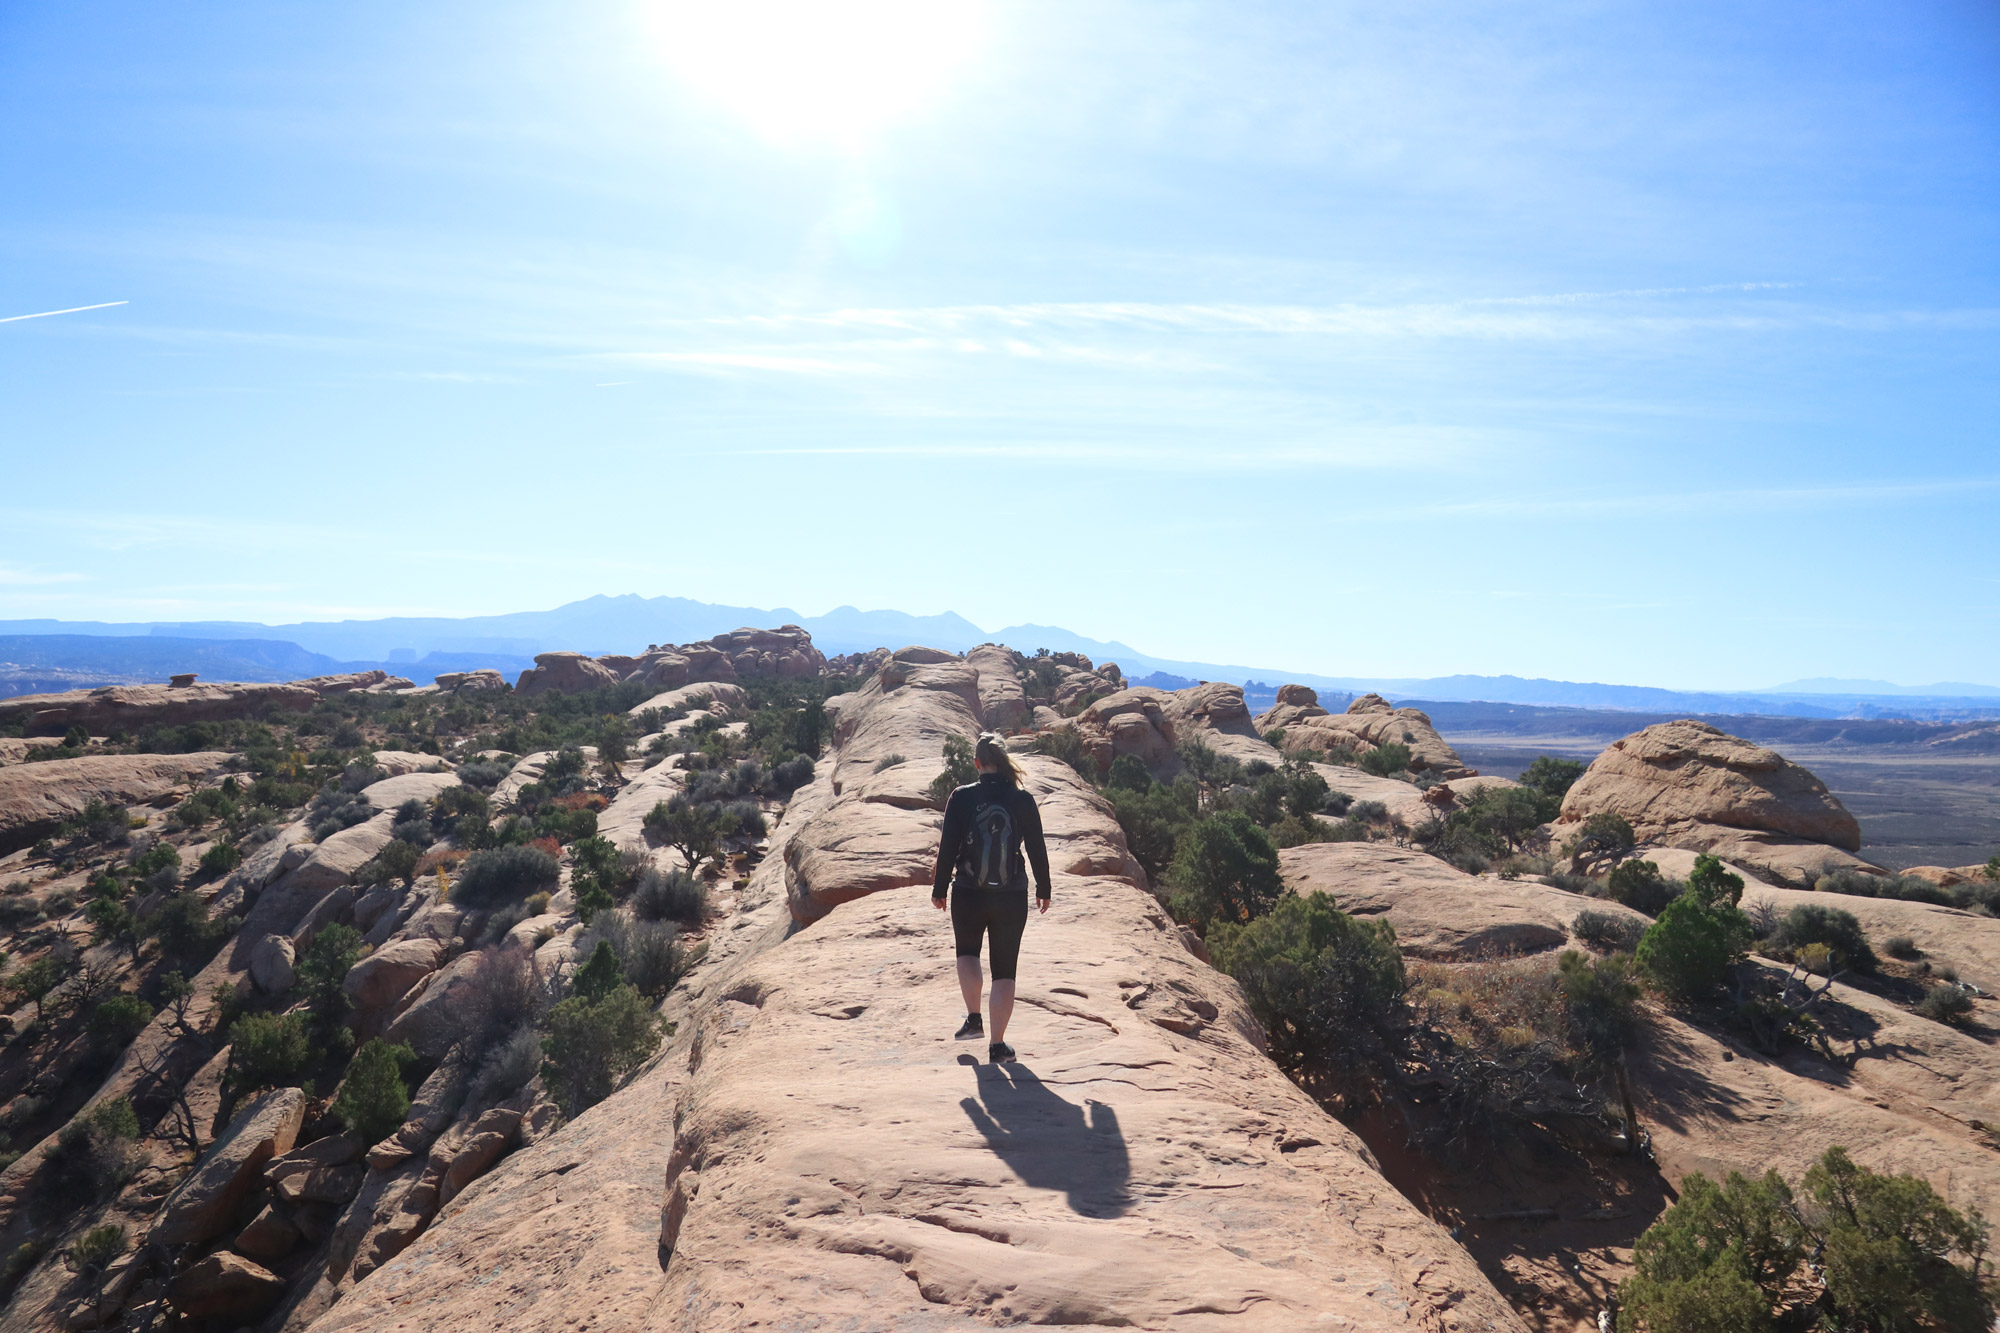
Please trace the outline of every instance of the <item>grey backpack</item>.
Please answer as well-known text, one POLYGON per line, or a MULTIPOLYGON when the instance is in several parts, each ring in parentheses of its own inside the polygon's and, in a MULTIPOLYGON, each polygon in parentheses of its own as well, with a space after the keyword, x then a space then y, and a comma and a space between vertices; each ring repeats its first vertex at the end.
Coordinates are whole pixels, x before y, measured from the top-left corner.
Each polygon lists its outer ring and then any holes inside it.
POLYGON ((964 860, 971 870, 974 883, 981 889, 995 890, 1011 887, 1020 876, 1018 843, 1014 833, 1009 805, 1004 799, 977 804, 967 839, 964 860))

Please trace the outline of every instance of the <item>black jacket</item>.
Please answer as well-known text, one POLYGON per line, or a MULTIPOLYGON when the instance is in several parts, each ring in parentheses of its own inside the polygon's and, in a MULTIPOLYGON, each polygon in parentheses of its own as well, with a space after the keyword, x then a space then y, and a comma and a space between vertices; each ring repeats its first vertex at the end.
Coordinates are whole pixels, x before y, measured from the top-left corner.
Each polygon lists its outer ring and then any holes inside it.
MULTIPOLYGON (((1024 847, 1028 864, 1032 868, 1038 898, 1046 899, 1051 896, 1050 870, 1039 812, 1032 795, 1008 782, 1000 774, 982 774, 977 782, 956 788, 947 803, 934 874, 933 898, 944 898, 950 879, 968 855, 968 835, 972 829, 974 812, 979 805, 998 800, 1007 801, 1014 835, 1020 846, 1010 849, 1017 858, 1024 847)), ((967 865, 964 878, 970 882, 971 872, 967 865)))

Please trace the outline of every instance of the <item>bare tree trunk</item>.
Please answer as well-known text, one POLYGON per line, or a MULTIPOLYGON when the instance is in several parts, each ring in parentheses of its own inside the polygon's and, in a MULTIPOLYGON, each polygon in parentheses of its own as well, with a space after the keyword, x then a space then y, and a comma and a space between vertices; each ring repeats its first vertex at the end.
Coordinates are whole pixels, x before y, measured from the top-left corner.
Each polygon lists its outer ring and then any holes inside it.
POLYGON ((1639 1149, 1637 1118, 1631 1091, 1625 1050, 1621 1047, 1616 1068, 1616 1079, 1622 1102, 1626 1129, 1626 1149, 1628 1153, 1637 1153, 1639 1149))

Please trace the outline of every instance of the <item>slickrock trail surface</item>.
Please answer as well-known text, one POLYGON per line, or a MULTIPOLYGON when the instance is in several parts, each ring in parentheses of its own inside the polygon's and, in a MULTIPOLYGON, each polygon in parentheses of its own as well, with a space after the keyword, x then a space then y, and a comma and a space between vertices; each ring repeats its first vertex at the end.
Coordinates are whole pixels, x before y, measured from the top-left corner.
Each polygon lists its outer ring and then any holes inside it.
POLYGON ((947 923, 928 904, 928 860, 939 816, 910 792, 938 770, 911 738, 978 721, 977 672, 960 663, 902 661, 841 706, 833 760, 792 803, 732 922, 714 929, 709 962, 666 1005, 679 1033, 637 1081, 471 1186, 414 1245, 360 1284, 313 1325, 315 1330, 550 1329, 937 1329, 1036 1323, 1087 1323, 1181 1330, 1519 1329, 1521 1325, 1462 1249, 1386 1184, 1357 1139, 1300 1093, 1263 1055, 1233 983, 1196 961, 1131 871, 1109 809, 1061 764, 1027 759, 1050 834, 1056 908, 1028 928, 1011 1067, 986 1065, 984 1047, 949 1040, 960 1016, 947 923), (890 742, 910 741, 910 781, 873 771, 890 742), (816 903, 810 925, 792 919, 802 903, 816 903))

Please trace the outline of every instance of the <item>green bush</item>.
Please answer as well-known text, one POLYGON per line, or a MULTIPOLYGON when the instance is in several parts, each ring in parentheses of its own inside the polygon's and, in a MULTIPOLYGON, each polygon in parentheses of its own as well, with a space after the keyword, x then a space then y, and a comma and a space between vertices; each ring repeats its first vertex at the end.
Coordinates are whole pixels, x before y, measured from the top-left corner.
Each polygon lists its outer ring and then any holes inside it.
POLYGON ((1932 986, 1915 1008, 1919 1015, 1940 1023, 1953 1024, 1961 1022, 1972 1012, 1973 1003, 1968 993, 1960 986, 1951 982, 1941 982, 1932 986))
POLYGON ((1144 792, 1152 786, 1153 780, 1144 762, 1134 754, 1118 755, 1112 762, 1104 784, 1110 789, 1144 792))
MULTIPOLYGON (((686 962, 677 944, 678 929, 671 923, 643 921, 626 912, 612 910, 597 917, 590 932, 600 940, 591 957, 595 963, 598 951, 608 946, 615 958, 616 974, 655 1003, 666 995, 686 972, 686 962)), ((594 985, 598 999, 609 987, 600 982, 594 985)))
POLYGON ((1643 935, 1636 950, 1637 964, 1668 994, 1683 1001, 1706 998, 1724 986, 1731 966, 1741 957, 1751 938, 1750 922, 1734 904, 1743 884, 1740 878, 1722 872, 1714 857, 1701 856, 1685 891, 1664 909, 1643 935))
POLYGON ((377 1143, 401 1126, 411 1105, 408 1089, 401 1070, 414 1059, 414 1052, 405 1043, 392 1045, 373 1037, 356 1052, 331 1109, 348 1131, 367 1144, 377 1143))
POLYGON ((161 841, 132 858, 130 863, 133 874, 142 879, 149 879, 165 871, 178 871, 182 863, 178 850, 169 843, 161 841))
POLYGON ((342 983, 360 956, 363 938, 355 928, 339 923, 329 923, 319 929, 297 962, 295 970, 297 993, 324 1022, 330 1023, 346 1013, 350 1004, 342 983))
POLYGON ((184 971, 193 972, 207 962, 219 945, 240 923, 238 918, 211 919, 208 907, 196 893, 173 893, 152 914, 140 922, 141 929, 159 941, 163 957, 181 966, 184 971))
POLYGON ((452 888, 452 900, 467 908, 487 908, 522 897, 536 889, 556 884, 559 879, 559 868, 555 858, 542 849, 523 845, 513 845, 474 852, 465 862, 452 888))
POLYGON ((1601 1060, 1613 1059, 1630 1038, 1637 1024, 1640 988, 1634 978, 1632 961, 1623 954, 1597 959, 1574 950, 1565 950, 1558 960, 1559 985, 1568 1008, 1571 1025, 1585 1047, 1601 1060))
POLYGON ((1825 1295, 1839 1327, 1889 1330, 1988 1329, 1994 1317, 1991 1303, 1977 1275, 1987 1240, 1987 1227, 1976 1211, 1966 1216, 1949 1207, 1922 1178, 1908 1175, 1881 1175, 1854 1164, 1843 1149, 1833 1147, 1806 1173, 1802 1188, 1820 1209, 1816 1231, 1823 1242, 1825 1295), (1970 1262, 1964 1266, 1951 1260, 1955 1253, 1970 1262))
POLYGON ((1566 794, 1583 772, 1585 767, 1581 762, 1544 755, 1539 756, 1528 765, 1519 778, 1520 785, 1534 792, 1540 801, 1543 811, 1543 823, 1554 819, 1566 794))
POLYGON ((1412 754, 1410 747, 1400 743, 1388 742, 1358 756, 1357 764, 1363 771, 1381 777, 1395 777, 1407 772, 1412 754))
MULTIPOLYGON (((619 982, 596 1000, 578 992, 563 1000, 549 1012, 544 1046, 543 1080, 565 1115, 572 1117, 607 1097, 622 1079, 655 1053, 663 1037, 660 1019, 632 985, 619 982)), ((590 965, 578 972, 579 981, 590 965)), ((599 947, 609 954, 608 944, 599 947)))
POLYGON ((1267 914, 1245 925, 1218 920, 1207 939, 1215 966, 1236 978, 1269 1037, 1272 1058, 1289 1071, 1325 1070, 1351 1072, 1383 1058, 1392 1047, 1405 986, 1403 963, 1392 928, 1386 920, 1362 921, 1338 910, 1331 896, 1316 892, 1307 897, 1286 896, 1267 914))
POLYGON ((648 867, 641 875, 631 897, 631 906, 640 919, 649 921, 672 920, 689 927, 699 927, 706 918, 708 902, 706 885, 685 871, 677 870, 665 873, 648 867))
POLYGON ((1244 814, 1225 810, 1195 821, 1179 837, 1166 880, 1175 889, 1171 905, 1181 918, 1205 925, 1214 919, 1242 924, 1266 913, 1284 893, 1276 851, 1267 833, 1244 814))
POLYGON ((139 1123, 130 1099, 120 1096, 107 1099, 70 1120, 58 1133, 56 1142, 47 1152, 41 1180, 50 1198, 68 1208, 106 1198, 134 1175, 139 1163, 132 1143, 139 1137, 139 1123))
POLYGON ((87 1278, 101 1274, 109 1264, 127 1249, 127 1239, 124 1226, 108 1223, 88 1230, 72 1244, 67 1254, 67 1261, 71 1270, 87 1278))
POLYGON ((1816 904, 1802 904, 1795 907, 1780 923, 1768 941, 1768 948, 1777 957, 1790 958, 1809 945, 1820 944, 1829 948, 1833 968, 1847 967, 1857 971, 1871 973, 1877 971, 1878 961, 1857 918, 1845 910, 1816 904))
POLYGON ((199 862, 199 870, 203 875, 213 877, 226 874, 240 865, 245 857, 236 845, 226 841, 213 844, 203 854, 199 862))
POLYGON ((1721 1188, 1697 1171, 1683 1178, 1679 1200, 1642 1235, 1634 1249, 1634 1274, 1619 1288, 1620 1333, 1756 1333, 1774 1328, 1773 1310, 1806 1255, 1807 1239, 1788 1184, 1774 1170, 1755 1183, 1732 1171, 1721 1188))
POLYGON ((1565 850, 1579 865, 1621 858, 1635 846, 1636 835, 1630 823, 1621 816, 1610 812, 1599 812, 1588 817, 1565 850))
POLYGON ((1654 862, 1642 860, 1625 860, 1613 867, 1606 880, 1605 893, 1610 899, 1647 915, 1656 917, 1680 893, 1680 886, 1665 879, 1654 862))
POLYGON ((690 872, 698 874, 705 862, 721 859, 721 841, 733 831, 734 823, 728 814, 728 807, 718 803, 699 803, 692 801, 684 794, 677 794, 668 800, 657 804, 644 818, 643 825, 647 833, 680 852, 690 872))
POLYGON ((954 734, 945 737, 941 746, 945 767, 929 786, 928 793, 932 803, 940 809, 944 807, 953 790, 976 780, 978 774, 971 743, 962 736, 954 734))
POLYGON ((89 1019, 88 1028, 94 1042, 106 1049, 123 1049, 153 1018, 153 1009, 136 995, 113 995, 96 1006, 89 1019))
POLYGON ((1590 909, 1578 913, 1572 924, 1572 933, 1590 947, 1601 951, 1629 953, 1635 949, 1645 929, 1643 925, 1627 916, 1590 909))
POLYGON ((1243 778, 1242 766, 1235 760, 1216 751, 1195 735, 1180 741, 1176 747, 1176 755, 1186 770, 1201 784, 1212 786, 1226 786, 1243 778))
POLYGON ((287 1085, 304 1073, 318 1058, 309 1041, 307 1014, 298 1013, 282 1015, 250 1014, 239 1018, 228 1028, 231 1048, 226 1079, 231 1089, 240 1095, 262 1088, 287 1085))
POLYGON ((1198 792, 1195 782, 1184 778, 1172 784, 1150 784, 1141 790, 1112 786, 1105 791, 1132 854, 1145 871, 1151 884, 1159 885, 1172 859, 1178 838, 1197 816, 1198 792))

